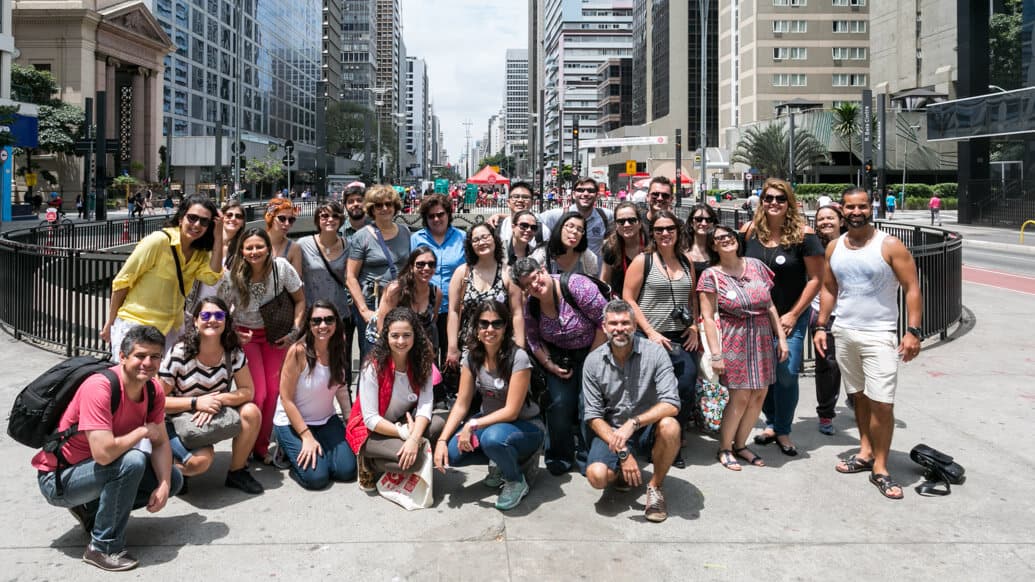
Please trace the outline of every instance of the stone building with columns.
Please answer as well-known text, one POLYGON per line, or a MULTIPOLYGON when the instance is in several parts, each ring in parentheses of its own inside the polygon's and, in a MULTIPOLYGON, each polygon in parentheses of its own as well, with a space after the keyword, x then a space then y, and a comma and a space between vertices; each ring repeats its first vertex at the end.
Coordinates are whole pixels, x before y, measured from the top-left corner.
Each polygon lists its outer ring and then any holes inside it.
MULTIPOLYGON (((162 142, 163 59, 176 48, 154 17, 144 0, 117 1, 111 0, 14 0, 12 14, 15 43, 20 53, 16 63, 50 71, 58 83, 60 100, 83 107, 87 97, 95 97, 97 91, 106 91, 106 136, 117 140, 116 154, 109 153, 107 165, 109 175, 121 174, 124 169, 145 182, 158 181, 159 151, 162 142)), ((56 170, 64 200, 73 200, 82 190, 82 159, 70 156, 56 156, 41 161, 40 165, 56 170)))

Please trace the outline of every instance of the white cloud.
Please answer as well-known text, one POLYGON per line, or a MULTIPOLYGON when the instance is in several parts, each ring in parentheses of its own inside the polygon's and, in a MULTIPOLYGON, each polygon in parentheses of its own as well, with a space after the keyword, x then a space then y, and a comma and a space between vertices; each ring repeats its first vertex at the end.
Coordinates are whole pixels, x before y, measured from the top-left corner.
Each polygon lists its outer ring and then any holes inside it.
POLYGON ((455 164, 464 148, 465 136, 464 120, 470 119, 472 142, 486 132, 488 118, 499 110, 503 103, 505 72, 505 53, 508 48, 527 48, 527 3, 523 0, 401 0, 403 36, 408 56, 423 58, 427 63, 431 96, 436 113, 440 119, 450 160, 455 164))

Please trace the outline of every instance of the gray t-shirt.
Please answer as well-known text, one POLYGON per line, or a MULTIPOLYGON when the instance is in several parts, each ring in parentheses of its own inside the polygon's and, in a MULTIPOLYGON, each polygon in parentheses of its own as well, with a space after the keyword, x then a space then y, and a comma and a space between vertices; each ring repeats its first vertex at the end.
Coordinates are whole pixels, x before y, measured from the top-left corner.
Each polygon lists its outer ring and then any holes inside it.
POLYGON ((634 336, 633 351, 622 366, 616 363, 609 343, 605 343, 590 353, 583 365, 583 392, 584 418, 587 423, 592 419, 601 418, 614 428, 618 428, 632 417, 648 410, 661 401, 680 407, 677 383, 669 356, 661 346, 642 337, 634 336))
POLYGON ((229 304, 233 315, 235 324, 245 327, 257 329, 264 328, 262 317, 259 311, 259 307, 270 301, 283 290, 293 293, 302 287, 302 282, 292 266, 285 258, 275 257, 273 267, 263 282, 249 284, 248 289, 241 290, 237 288, 232 279, 230 270, 226 270, 218 286, 218 296, 229 304), (244 292, 250 294, 248 305, 244 306, 241 298, 244 292), (276 280, 273 274, 276 269, 276 280))
MULTIPOLYGON (((501 409, 505 407, 509 388, 509 378, 500 377, 496 372, 491 372, 483 366, 474 372, 475 388, 482 396, 481 415, 486 415, 501 409)), ((531 368, 531 364, 527 351, 516 347, 511 372, 512 373, 531 368)), ((537 406, 526 399, 518 418, 524 420, 533 418, 539 414, 539 410, 537 406)), ((460 366, 469 367, 468 354, 465 350, 460 366)))
MULTIPOLYGON (((373 227, 364 227, 349 240, 349 249, 348 258, 361 261, 362 265, 358 279, 365 294, 369 292, 375 281, 379 281, 382 289, 396 277, 391 277, 391 270, 376 235, 372 231, 373 227)), ((410 252, 410 231, 403 225, 398 227, 398 233, 394 238, 385 241, 398 272, 404 268, 410 252)))
POLYGON ((317 299, 323 299, 331 302, 342 316, 347 315, 350 311, 347 295, 347 290, 344 285, 346 277, 345 270, 348 253, 348 241, 343 238, 344 250, 337 258, 325 262, 314 235, 308 236, 299 241, 302 257, 304 290, 307 306, 311 306, 317 299), (333 276, 327 269, 328 264, 333 271, 333 276))

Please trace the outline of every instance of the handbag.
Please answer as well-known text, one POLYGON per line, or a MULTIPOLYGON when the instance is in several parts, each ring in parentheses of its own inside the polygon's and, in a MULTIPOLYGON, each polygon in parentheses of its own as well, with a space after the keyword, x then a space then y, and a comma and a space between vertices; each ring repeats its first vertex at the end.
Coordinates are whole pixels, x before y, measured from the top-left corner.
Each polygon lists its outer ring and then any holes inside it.
POLYGON ((265 329, 267 341, 271 343, 283 338, 292 332, 294 324, 294 301, 289 292, 283 286, 278 293, 279 279, 275 260, 273 264, 274 286, 274 297, 268 302, 260 306, 259 310, 265 329))
MULTIPOLYGON (((718 375, 712 367, 711 362, 712 355, 706 338, 705 327, 702 323, 699 328, 700 342, 703 352, 700 360, 697 390, 698 397, 696 418, 699 426, 705 430, 715 432, 719 430, 725 408, 729 400, 729 389, 721 383, 718 375)), ((719 327, 719 318, 717 312, 715 318, 717 330, 719 327)), ((719 349, 721 354, 721 333, 718 333, 719 349)))
POLYGON ((431 507, 433 500, 433 456, 430 443, 425 437, 421 442, 422 460, 420 467, 411 473, 403 473, 387 472, 376 482, 376 487, 380 495, 401 506, 407 510, 413 510, 431 507))
POLYGON ((242 427, 240 415, 236 408, 224 407, 203 426, 198 426, 193 420, 193 412, 185 412, 174 415, 171 419, 176 433, 187 449, 196 449, 211 446, 219 442, 235 438, 241 431, 242 427))
POLYGON ((924 496, 945 496, 951 493, 950 484, 961 485, 966 481, 965 468, 955 462, 953 457, 924 444, 918 444, 910 452, 911 460, 923 467, 925 481, 915 488, 917 493, 924 496), (938 489, 941 485, 945 489, 938 489))

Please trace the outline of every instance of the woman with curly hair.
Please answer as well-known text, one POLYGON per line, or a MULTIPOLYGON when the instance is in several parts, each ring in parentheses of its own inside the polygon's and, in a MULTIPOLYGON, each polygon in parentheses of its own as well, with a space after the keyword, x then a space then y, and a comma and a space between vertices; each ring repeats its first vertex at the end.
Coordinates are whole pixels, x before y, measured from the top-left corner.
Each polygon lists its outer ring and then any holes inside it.
MULTIPOLYGON (((189 412, 195 425, 203 426, 226 407, 236 409, 241 419, 241 431, 232 441, 230 466, 224 485, 252 494, 262 493, 265 488, 248 473, 247 461, 259 432, 261 421, 261 411, 253 402, 253 382, 245 357, 233 328, 233 320, 226 303, 218 297, 207 296, 198 301, 193 311, 193 323, 182 340, 164 357, 158 375, 166 394, 165 407, 167 415, 189 412)), ((202 474, 211 467, 215 455, 213 445, 189 451, 175 434, 170 434, 174 459, 185 478, 202 474)))
POLYGON ((266 225, 266 230, 272 243, 271 252, 273 256, 286 259, 295 270, 298 275, 302 276, 302 255, 301 248, 294 243, 288 236, 297 219, 297 211, 288 198, 275 198, 268 203, 264 218, 266 225))
POLYGON ((755 437, 756 444, 765 445, 775 441, 784 455, 795 456, 799 453, 789 436, 799 395, 798 375, 801 367, 805 336, 811 313, 811 303, 819 290, 824 266, 824 249, 813 229, 807 226, 797 204, 792 186, 784 180, 769 178, 763 185, 760 205, 752 221, 742 229, 745 236, 745 256, 762 261, 774 274, 771 293, 789 349, 789 357, 779 363, 776 372, 776 382, 770 386, 762 409, 766 419, 766 429, 755 437))
POLYGON ((436 353, 438 348, 438 336, 436 324, 442 292, 430 282, 436 271, 437 257, 430 247, 421 244, 411 252, 405 267, 401 271, 398 279, 389 284, 384 293, 376 315, 378 333, 383 329, 383 320, 387 313, 399 306, 409 307, 416 313, 436 353))
POLYGON ((526 351, 516 345, 513 340, 511 315, 505 303, 488 300, 477 304, 472 311, 469 339, 461 370, 459 393, 435 447, 435 466, 444 473, 446 467, 488 463, 490 471, 483 483, 494 490, 503 487, 496 503, 497 509, 508 510, 516 507, 528 492, 538 466, 539 452, 544 440, 544 430, 537 420, 540 408, 526 399, 531 375, 531 361, 526 351), (481 408, 472 418, 465 422, 476 392, 481 395, 481 408))
POLYGON ((284 359, 286 349, 294 340, 303 323, 305 300, 300 277, 287 260, 281 257, 274 258, 271 252, 272 243, 266 231, 260 228, 250 227, 239 233, 240 239, 230 268, 219 285, 219 296, 232 308, 239 335, 244 343, 244 351, 252 373, 255 387, 254 400, 262 412, 262 426, 254 448, 255 455, 271 464, 273 459, 267 455, 273 417, 280 386, 280 369, 284 359), (268 337, 260 308, 285 290, 290 294, 294 307, 293 315, 294 329, 283 337, 268 337))
POLYGON ((442 419, 433 415, 432 365, 434 361, 431 344, 416 313, 407 307, 397 307, 385 316, 382 330, 361 371, 357 397, 353 405, 346 428, 346 438, 358 459, 359 487, 366 492, 374 490, 378 472, 409 473, 420 467, 423 461, 421 439, 425 436, 434 442, 443 427, 442 419))
POLYGON ((344 332, 340 314, 332 302, 320 298, 309 308, 306 318, 307 324, 304 336, 290 347, 281 372, 280 393, 273 422, 275 435, 290 464, 290 474, 303 488, 311 490, 323 489, 333 481, 348 481, 356 476, 356 458, 345 439, 345 428, 333 405, 336 399, 344 415, 348 414, 350 405, 344 332))

